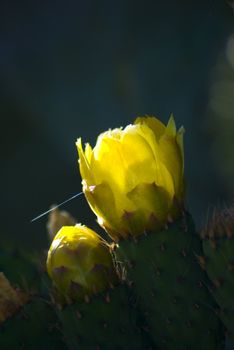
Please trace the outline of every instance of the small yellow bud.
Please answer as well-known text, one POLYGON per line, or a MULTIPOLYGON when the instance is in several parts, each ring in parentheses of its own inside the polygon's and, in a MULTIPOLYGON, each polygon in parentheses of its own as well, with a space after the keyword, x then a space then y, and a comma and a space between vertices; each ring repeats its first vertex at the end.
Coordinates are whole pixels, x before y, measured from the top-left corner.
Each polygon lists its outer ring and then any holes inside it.
POLYGON ((179 214, 184 197, 184 179, 183 128, 176 132, 175 119, 171 116, 166 126, 154 117, 138 117, 134 124, 129 125, 125 128, 110 130, 99 135, 94 149, 87 143, 84 151, 80 138, 76 143, 79 155, 79 165, 82 178, 83 190, 91 208, 97 216, 99 224, 117 241, 121 238, 129 236, 136 236, 148 230, 153 230, 161 228, 167 222, 167 218, 175 219, 179 214))
POLYGON ((74 226, 66 226, 62 227, 55 237, 48 252, 47 263, 47 271, 61 295, 67 300, 84 300, 88 297, 100 292, 108 288, 110 284, 115 284, 117 280, 117 276, 115 270, 110 247, 102 238, 93 231, 85 226, 79 224, 74 226))

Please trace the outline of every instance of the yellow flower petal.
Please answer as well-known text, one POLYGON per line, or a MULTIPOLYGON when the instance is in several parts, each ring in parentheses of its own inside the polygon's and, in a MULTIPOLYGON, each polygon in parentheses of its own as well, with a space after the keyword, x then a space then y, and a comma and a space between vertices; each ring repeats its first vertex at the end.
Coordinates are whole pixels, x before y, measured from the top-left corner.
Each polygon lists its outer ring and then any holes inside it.
POLYGON ((133 209, 129 206, 130 202, 125 196, 115 196, 109 184, 105 183, 102 183, 92 187, 84 187, 84 192, 88 202, 94 213, 97 215, 99 224, 106 229, 107 228, 112 228, 113 232, 117 231, 120 235, 125 236, 125 232, 124 227, 121 227, 121 218, 124 212, 124 208, 128 207, 128 211, 133 209))
POLYGON ((154 117, 147 116, 145 117, 138 117, 134 122, 134 124, 145 124, 154 132, 156 139, 158 139, 160 138, 162 134, 164 134, 166 126, 165 128, 165 126, 160 120, 154 117))
POLYGON ((181 182, 181 181, 183 177, 183 166, 182 168, 183 161, 182 159, 180 150, 175 138, 167 134, 166 134, 161 137, 159 142, 160 148, 160 157, 162 161, 170 173, 173 180, 175 190, 175 194, 176 193, 180 192, 181 182))
POLYGON ((102 137, 94 148, 93 153, 91 158, 90 169, 94 176, 95 180, 95 184, 99 184, 108 179, 108 182, 113 191, 118 190, 124 191, 125 184, 124 182, 126 171, 124 166, 122 157, 121 152, 121 145, 119 140, 111 137, 107 137, 107 135, 103 135, 102 137))
POLYGON ((165 131, 166 133, 167 134, 173 137, 177 136, 176 135, 176 126, 173 114, 171 114, 169 120, 165 131))
MULTIPOLYGON (((135 184, 135 187, 139 183, 147 182, 150 183, 155 182, 158 186, 162 186, 168 189, 168 191, 173 197, 174 193, 174 187, 171 174, 162 162, 160 158, 160 152, 159 145, 152 130, 145 124, 139 124, 134 126, 130 126, 126 128, 126 137, 124 133, 123 139, 125 138, 129 139, 129 141, 124 148, 124 141, 122 145, 124 150, 123 153, 126 159, 128 159, 133 163, 132 169, 128 167, 129 171, 136 176, 138 180, 135 184), (144 162, 138 158, 140 152, 143 157, 144 162), (146 152, 142 152, 143 149, 146 152), (134 153, 134 157, 132 156, 134 153)), ((132 188, 128 188, 129 192, 132 188)))
POLYGON ((162 187, 158 186, 154 183, 148 184, 150 183, 142 183, 137 186, 130 192, 127 195, 129 199, 133 201, 136 207, 140 209, 142 217, 146 216, 145 218, 145 222, 148 222, 149 217, 153 214, 155 215, 155 219, 159 221, 163 221, 165 219, 169 209, 171 205, 172 199, 169 193, 162 187))
POLYGON ((131 191, 135 186, 141 182, 148 182, 150 183, 154 181, 158 178, 158 171, 159 167, 158 160, 154 151, 154 147, 157 145, 152 145, 152 142, 154 142, 152 131, 148 127, 144 125, 131 125, 123 131, 123 135, 121 141, 121 150, 123 162, 127 171, 125 177, 127 182, 126 185, 126 190, 131 191))
POLYGON ((85 148, 85 153, 84 151, 86 159, 88 163, 89 164, 90 164, 93 150, 92 149, 92 148, 89 143, 86 143, 85 148))
POLYGON ((92 183, 93 181, 93 176, 90 167, 90 165, 83 150, 81 139, 82 138, 79 138, 76 143, 77 148, 79 156, 79 165, 81 176, 82 178, 86 179, 87 182, 92 183))

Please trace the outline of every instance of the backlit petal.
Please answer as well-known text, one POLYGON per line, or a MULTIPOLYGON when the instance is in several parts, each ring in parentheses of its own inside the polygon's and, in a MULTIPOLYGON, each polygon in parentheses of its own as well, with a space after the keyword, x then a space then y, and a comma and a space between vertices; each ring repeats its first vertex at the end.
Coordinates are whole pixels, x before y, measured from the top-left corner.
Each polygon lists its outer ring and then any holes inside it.
POLYGON ((79 166, 81 175, 84 180, 85 178, 87 182, 92 183, 93 181, 93 176, 91 171, 89 162, 87 159, 85 154, 83 150, 81 138, 79 138, 76 143, 77 148, 79 156, 79 166))
POLYGON ((145 117, 138 117, 134 122, 134 124, 144 124, 148 126, 154 133, 158 140, 165 131, 165 127, 166 128, 164 124, 158 119, 154 117, 147 116, 145 117))

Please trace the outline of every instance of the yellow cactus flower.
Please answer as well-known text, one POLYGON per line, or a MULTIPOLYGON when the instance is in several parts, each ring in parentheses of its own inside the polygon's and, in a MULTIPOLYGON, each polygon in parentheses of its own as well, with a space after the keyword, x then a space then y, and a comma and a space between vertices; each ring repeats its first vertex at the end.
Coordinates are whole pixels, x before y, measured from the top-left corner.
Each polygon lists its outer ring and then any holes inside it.
POLYGON ((48 253, 47 262, 47 271, 61 295, 67 300, 81 300, 100 292, 115 284, 117 280, 117 277, 110 247, 106 241, 93 231, 85 226, 78 224, 74 226, 66 226, 62 227, 53 240, 48 253))
POLYGON ((121 238, 125 238, 129 236, 136 236, 149 230, 159 229, 167 220, 178 216, 180 207, 183 202, 184 192, 184 180, 183 127, 177 132, 173 116, 171 116, 166 126, 155 117, 139 117, 134 122, 123 129, 119 128, 107 131, 99 135, 94 149, 87 143, 84 151, 80 137, 76 143, 79 156, 79 164, 84 193, 91 208, 97 216, 99 224, 117 241, 121 238))

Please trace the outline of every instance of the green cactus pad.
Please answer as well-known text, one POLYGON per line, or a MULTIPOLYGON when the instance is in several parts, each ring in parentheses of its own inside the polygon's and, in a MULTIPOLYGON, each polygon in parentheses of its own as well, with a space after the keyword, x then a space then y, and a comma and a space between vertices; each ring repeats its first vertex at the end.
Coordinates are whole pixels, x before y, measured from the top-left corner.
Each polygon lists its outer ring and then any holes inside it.
POLYGON ((212 283, 212 292, 214 297, 220 308, 219 315, 227 330, 227 334, 233 346, 234 344, 234 208, 229 210, 225 210, 220 213, 215 214, 212 220, 202 234, 203 242, 204 259, 203 260, 203 267, 206 271, 212 283))
POLYGON ((149 339, 145 339, 144 334, 137 326, 137 318, 136 311, 128 298, 128 293, 125 285, 119 285, 106 294, 100 294, 94 297, 90 300, 86 298, 86 302, 77 302, 61 310, 57 310, 58 316, 62 324, 65 340, 67 345, 70 350, 111 350, 128 350, 132 349, 137 350, 145 350, 150 349, 149 339))
POLYGON ((25 305, 11 318, 5 321, 0 327, 0 349, 3 350, 50 350, 54 349, 59 350, 65 350, 66 347, 62 340, 62 335, 58 327, 58 321, 54 312, 49 303, 46 302, 40 299, 35 299, 25 305))
POLYGON ((39 277, 39 273, 37 267, 32 260, 30 256, 20 250, 16 248, 4 245, 0 245, 0 272, 2 272, 9 278, 11 282, 31 292, 38 288, 39 277))
POLYGON ((117 258, 125 264, 127 272, 127 277, 137 296, 139 305, 150 327, 150 332, 158 349, 166 350, 183 349, 202 349, 207 350, 222 349, 223 347, 219 321, 215 313, 215 306, 208 292, 206 276, 198 264, 197 256, 201 255, 201 246, 199 238, 195 232, 193 223, 190 216, 186 215, 159 232, 153 232, 139 237, 135 240, 121 240, 116 250, 117 258))

